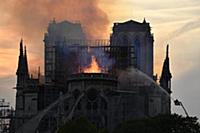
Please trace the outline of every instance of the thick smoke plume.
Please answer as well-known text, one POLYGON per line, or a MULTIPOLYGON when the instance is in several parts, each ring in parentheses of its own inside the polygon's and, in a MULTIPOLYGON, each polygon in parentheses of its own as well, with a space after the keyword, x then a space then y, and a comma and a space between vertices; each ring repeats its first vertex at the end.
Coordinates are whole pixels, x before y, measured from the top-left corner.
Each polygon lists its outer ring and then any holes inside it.
POLYGON ((106 15, 98 6, 98 4, 99 0, 36 0, 32 1, 28 0, 7 0, 7 4, 10 8, 8 10, 11 20, 9 21, 15 25, 16 25, 17 30, 22 32, 25 35, 29 35, 34 36, 38 34, 38 32, 43 33, 43 32, 47 26, 48 22, 54 18, 58 20, 62 20, 79 21, 84 27, 87 34, 89 38, 96 38, 96 39, 104 37, 106 37, 102 34, 107 32, 108 24, 108 19, 106 15))
POLYGON ((8 44, 17 50, 20 38, 22 37, 25 41, 24 41, 27 46, 29 58, 29 62, 31 62, 31 66, 35 69, 40 65, 42 69, 43 67, 42 65, 43 59, 40 57, 43 56, 43 49, 44 43, 43 45, 44 34, 47 30, 47 27, 50 21, 54 18, 59 22, 65 20, 72 21, 72 22, 76 21, 80 22, 83 27, 88 39, 99 39, 108 37, 108 26, 109 22, 106 14, 100 9, 98 5, 101 0, 33 0, 35 1, 29 0, 6 0, 0 3, 0 14, 2 21, 0 22, 1 32, 4 33, 7 38, 13 42, 8 44), (5 28, 6 32, 2 31, 5 28))
POLYGON ((87 47, 83 49, 84 48, 80 49, 79 50, 77 53, 77 49, 73 49, 69 47, 64 47, 66 48, 62 48, 62 58, 61 62, 64 63, 60 68, 66 68, 67 72, 70 73, 76 73, 83 72, 83 69, 89 67, 92 63, 92 57, 94 56, 96 59, 97 63, 100 68, 102 73, 107 73, 110 69, 111 71, 113 64, 114 66, 115 60, 109 56, 109 54, 99 48, 90 48, 88 49, 87 47), (63 61, 64 59, 64 62, 63 61), (68 69, 70 70, 67 70, 68 69))

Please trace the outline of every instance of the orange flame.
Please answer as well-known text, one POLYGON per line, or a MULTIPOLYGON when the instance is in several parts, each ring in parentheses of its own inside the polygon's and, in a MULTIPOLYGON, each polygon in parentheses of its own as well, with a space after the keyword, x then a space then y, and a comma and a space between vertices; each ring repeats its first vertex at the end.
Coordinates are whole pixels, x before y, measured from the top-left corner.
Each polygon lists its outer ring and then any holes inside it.
POLYGON ((98 64, 96 59, 95 56, 92 56, 92 61, 89 67, 83 69, 83 72, 86 73, 101 73, 101 69, 98 64))

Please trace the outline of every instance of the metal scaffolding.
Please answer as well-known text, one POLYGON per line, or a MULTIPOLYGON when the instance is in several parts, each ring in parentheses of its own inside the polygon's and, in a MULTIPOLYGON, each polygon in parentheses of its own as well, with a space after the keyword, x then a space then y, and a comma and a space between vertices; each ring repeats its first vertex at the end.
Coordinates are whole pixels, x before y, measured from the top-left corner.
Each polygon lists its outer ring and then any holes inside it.
POLYGON ((10 129, 10 125, 12 118, 14 110, 10 105, 10 103, 5 101, 5 99, 0 99, 0 133, 9 133, 10 129))

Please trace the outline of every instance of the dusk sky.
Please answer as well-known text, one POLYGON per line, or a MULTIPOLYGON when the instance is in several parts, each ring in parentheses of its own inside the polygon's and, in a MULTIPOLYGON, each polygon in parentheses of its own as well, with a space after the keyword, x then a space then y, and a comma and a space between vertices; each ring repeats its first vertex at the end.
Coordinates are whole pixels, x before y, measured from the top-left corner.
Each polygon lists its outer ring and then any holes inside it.
MULTIPOLYGON (((165 55, 165 48, 168 43, 170 44, 170 58, 171 72, 173 76, 172 83, 173 98, 177 98, 182 101, 188 111, 189 115, 200 117, 200 107, 199 103, 200 99, 200 22, 200 0, 169 0, 165 1, 157 0, 80 0, 36 0, 32 1, 28 0, 5 0, 0 3, 0 84, 0 98, 4 98, 14 105, 15 101, 15 90, 11 89, 16 85, 15 75, 17 67, 20 38, 23 38, 28 50, 28 55, 29 65, 31 72, 35 72, 38 66, 43 67, 43 37, 49 22, 54 18, 58 21, 66 20, 75 21, 80 21, 83 25, 88 36, 94 39, 108 39, 113 23, 126 21, 131 19, 142 22, 145 17, 151 25, 155 40, 154 45, 155 54, 154 59, 154 73, 160 75, 162 65, 165 55)), ((175 107, 172 103, 173 112, 183 114, 183 110, 179 107, 175 107)))

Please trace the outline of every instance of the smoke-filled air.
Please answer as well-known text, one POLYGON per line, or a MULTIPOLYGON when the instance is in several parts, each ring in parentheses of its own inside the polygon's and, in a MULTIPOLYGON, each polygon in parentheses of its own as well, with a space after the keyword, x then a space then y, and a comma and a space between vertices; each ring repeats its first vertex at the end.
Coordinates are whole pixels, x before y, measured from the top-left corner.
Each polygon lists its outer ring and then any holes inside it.
MULTIPOLYGON (((5 69, 5 71, 1 71, 0 74, 3 75, 13 74, 16 70, 14 69, 4 67, 7 65, 16 66, 17 64, 16 60, 15 55, 18 55, 18 47, 20 39, 23 37, 24 43, 27 47, 29 63, 32 64, 30 70, 32 74, 40 65, 43 69, 43 48, 44 44, 43 42, 44 38, 44 34, 47 30, 48 25, 54 18, 58 22, 65 20, 72 22, 77 22, 81 23, 81 25, 86 35, 87 39, 105 39, 110 36, 108 36, 108 29, 109 21, 107 16, 105 12, 101 10, 99 6, 100 0, 36 0, 32 1, 28 0, 6 0, 0 3, 0 15, 1 19, 0 26, 0 34, 1 38, 0 45, 0 51, 8 51, 0 53, 3 56, 7 56, 4 59, 12 58, 12 62, 8 63, 5 65, 0 65, 1 70, 5 69)), ((4 62, 3 58, 0 60, 0 61, 4 62)))
POLYGON ((183 34, 196 29, 200 28, 200 18, 198 19, 197 19, 193 21, 191 21, 185 24, 171 33, 172 34, 169 34, 167 39, 165 40, 169 41, 177 37, 178 37, 183 34))
POLYGON ((79 21, 83 26, 88 37, 91 38, 104 38, 105 36, 101 34, 106 32, 108 28, 108 19, 106 15, 98 6, 98 4, 99 0, 34 0, 34 2, 30 2, 30 0, 7 0, 3 2, 7 3, 3 5, 0 6, 5 6, 4 9, 7 10, 8 19, 8 23, 13 26, 13 30, 14 29, 26 36, 33 38, 38 36, 38 34, 42 34, 46 28, 49 21, 53 19, 54 18, 57 20, 62 20, 79 21))

